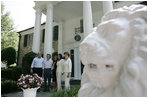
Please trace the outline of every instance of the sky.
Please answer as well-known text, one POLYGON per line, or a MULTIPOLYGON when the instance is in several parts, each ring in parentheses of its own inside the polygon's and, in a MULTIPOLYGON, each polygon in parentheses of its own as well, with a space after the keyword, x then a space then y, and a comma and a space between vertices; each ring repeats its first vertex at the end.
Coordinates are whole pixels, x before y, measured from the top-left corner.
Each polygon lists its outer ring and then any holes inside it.
MULTIPOLYGON (((18 32, 19 31, 24 30, 30 28, 28 27, 33 27, 35 22, 35 10, 33 8, 35 4, 33 0, 10 0, 12 1, 8 0, 2 0, 2 4, 3 3, 5 7, 5 11, 8 12, 10 12, 10 17, 13 21, 14 22, 14 26, 18 32)), ((46 18, 46 17, 43 13, 42 16, 41 23, 45 22, 46 18)))

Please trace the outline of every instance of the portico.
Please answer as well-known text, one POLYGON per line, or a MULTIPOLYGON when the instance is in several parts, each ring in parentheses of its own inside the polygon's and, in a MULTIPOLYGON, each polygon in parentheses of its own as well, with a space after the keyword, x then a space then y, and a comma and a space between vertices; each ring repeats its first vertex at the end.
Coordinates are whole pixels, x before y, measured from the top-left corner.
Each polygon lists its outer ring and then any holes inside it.
MULTIPOLYGON (((32 51, 36 53, 40 51, 40 38, 41 24, 41 20, 42 14, 45 14, 46 16, 45 32, 44 47, 44 52, 43 50, 44 58, 45 58, 47 53, 53 54, 51 53, 55 52, 53 49, 53 24, 56 23, 57 23, 58 27, 58 53, 62 53, 66 51, 70 52, 71 56, 72 54, 74 55, 73 60, 73 76, 71 76, 75 79, 81 79, 82 67, 81 69, 82 66, 79 55, 79 45, 82 40, 92 31, 94 23, 93 20, 97 20, 95 19, 93 19, 95 14, 93 15, 94 12, 98 12, 98 17, 100 13, 101 16, 107 12, 113 9, 112 1, 93 2, 89 1, 66 1, 68 2, 62 1, 43 1, 45 2, 39 1, 35 1, 35 6, 34 8, 36 12, 35 21, 35 25, 34 29, 33 40, 32 51), (74 39, 69 39, 72 37, 68 34, 73 32, 71 31, 73 30, 70 31, 68 27, 68 25, 73 25, 67 22, 69 22, 75 18, 73 17, 81 17, 79 18, 83 20, 83 32, 80 33, 82 34, 78 34, 81 36, 81 41, 78 42, 77 40, 75 43, 74 39), (101 7, 102 12, 99 10, 101 7), (71 53, 71 51, 74 51, 74 53, 71 53)), ((70 34, 73 36, 75 36, 74 34, 70 34)), ((95 23, 95 24, 99 24, 97 23, 95 23)), ((75 33, 76 34, 76 30, 75 33)))
MULTIPOLYGON (((55 21, 57 21, 53 19, 54 7, 55 6, 62 3, 63 3, 63 5, 65 4, 61 1, 60 3, 60 1, 54 2, 56 1, 46 1, 44 2, 38 1, 35 2, 35 6, 34 8, 36 11, 34 32, 33 39, 33 44, 32 48, 33 52, 37 52, 36 53, 40 51, 40 32, 39 34, 40 30, 41 20, 42 13, 46 14, 46 19, 45 36, 46 34, 45 38, 44 49, 44 54, 50 53, 50 55, 53 51, 52 50, 52 32, 53 20, 55 21)), ((81 3, 83 2, 83 8, 79 10, 83 10, 83 18, 84 22, 83 20, 84 26, 84 37, 85 37, 89 34, 93 27, 92 11, 91 2, 92 1, 83 1, 79 3, 81 3)), ((103 1, 103 12, 106 13, 108 11, 113 9, 112 2, 113 1, 103 1)), ((58 45, 58 52, 62 53, 62 20, 57 20, 60 21, 60 29, 58 45)))

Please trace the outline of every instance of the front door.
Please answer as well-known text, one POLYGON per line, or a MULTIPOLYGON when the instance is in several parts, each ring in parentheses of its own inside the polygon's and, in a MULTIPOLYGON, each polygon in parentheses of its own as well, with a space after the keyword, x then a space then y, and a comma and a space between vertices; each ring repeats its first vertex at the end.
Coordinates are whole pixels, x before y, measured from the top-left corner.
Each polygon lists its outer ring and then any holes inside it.
POLYGON ((70 56, 72 64, 72 70, 71 77, 74 77, 74 49, 70 50, 70 56))

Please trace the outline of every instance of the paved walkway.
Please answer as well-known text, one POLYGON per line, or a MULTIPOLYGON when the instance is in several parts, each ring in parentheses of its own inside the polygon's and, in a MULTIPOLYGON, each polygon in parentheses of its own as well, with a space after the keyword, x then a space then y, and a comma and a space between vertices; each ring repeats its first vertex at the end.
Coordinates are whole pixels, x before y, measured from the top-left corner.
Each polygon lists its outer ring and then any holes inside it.
MULTIPOLYGON (((2 94, 1 98, 2 97, 23 97, 23 92, 21 91, 17 92, 5 94, 2 94)), ((47 92, 37 92, 37 97, 49 97, 49 94, 51 93, 47 92)))
MULTIPOLYGON (((16 91, 18 92, 14 92, 5 94, 1 94, 1 97, 23 97, 23 91, 16 91)), ((50 96, 50 92, 43 92, 43 87, 41 87, 40 92, 37 92, 37 97, 49 97, 50 96)), ((71 88, 77 86, 75 85, 71 85, 71 88)), ((63 85, 62 89, 64 87, 64 83, 63 85)), ((74 84, 74 83, 73 82, 73 84, 74 84)))
MULTIPOLYGON (((23 91, 19 91, 17 92, 10 93, 4 94, 2 94, 1 97, 23 97, 23 91)), ((37 97, 49 97, 49 94, 51 93, 47 92, 43 92, 42 88, 40 92, 37 92, 37 97)))

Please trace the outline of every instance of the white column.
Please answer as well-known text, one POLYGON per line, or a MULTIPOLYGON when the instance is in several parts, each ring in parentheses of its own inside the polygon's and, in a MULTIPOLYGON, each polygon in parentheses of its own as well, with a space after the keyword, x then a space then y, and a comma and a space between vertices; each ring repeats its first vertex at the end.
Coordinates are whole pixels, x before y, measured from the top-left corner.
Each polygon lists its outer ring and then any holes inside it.
POLYGON ((62 23, 60 23, 59 26, 58 39, 58 53, 61 53, 62 55, 62 23))
POLYGON ((84 31, 84 37, 86 37, 90 32, 91 34, 91 32, 93 28, 93 24, 92 13, 91 2, 89 1, 83 1, 83 17, 84 31))
POLYGON ((35 22, 34 32, 33 39, 32 51, 36 53, 38 53, 40 50, 40 33, 41 19, 41 14, 42 16, 41 11, 40 9, 36 9, 36 13, 35 22))
POLYGON ((79 78, 77 79, 81 80, 81 67, 80 56, 79 47, 77 50, 78 58, 77 57, 78 66, 78 71, 79 69, 78 76, 79 78))
POLYGON ((44 51, 44 57, 45 59, 47 54, 52 54, 52 50, 53 36, 52 27, 53 29, 53 6, 54 5, 51 4, 47 5, 46 19, 45 35, 44 51))
POLYGON ((103 3, 103 12, 104 14, 112 10, 113 10, 113 6, 112 1, 102 1, 103 3))
POLYGON ((78 62, 78 56, 79 56, 77 52, 77 48, 74 48, 74 79, 79 79, 79 70, 78 67, 79 69, 78 65, 79 67, 78 62))

